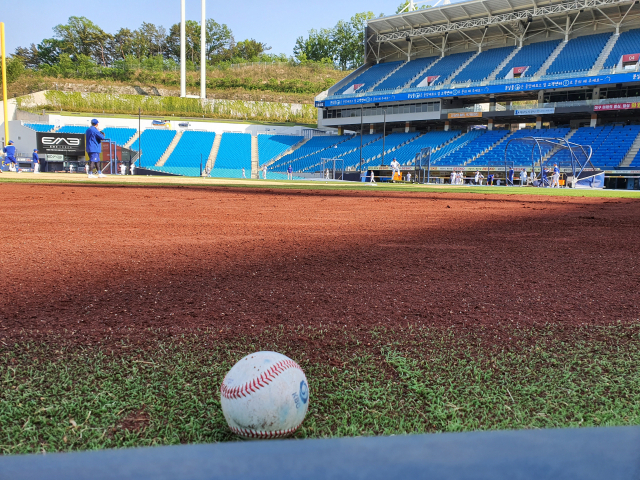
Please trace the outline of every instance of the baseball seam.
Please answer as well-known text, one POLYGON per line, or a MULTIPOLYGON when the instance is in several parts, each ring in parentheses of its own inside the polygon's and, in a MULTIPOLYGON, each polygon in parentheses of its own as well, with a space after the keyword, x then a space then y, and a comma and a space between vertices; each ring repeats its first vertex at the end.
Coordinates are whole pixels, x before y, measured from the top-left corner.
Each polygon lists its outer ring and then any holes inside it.
POLYGON ((276 363, 264 372, 258 377, 242 385, 230 388, 223 382, 221 386, 221 396, 228 399, 236 399, 246 397, 268 385, 283 372, 291 368, 296 368, 302 371, 301 367, 297 363, 287 358, 276 363))
POLYGON ((301 426, 299 425, 293 428, 285 430, 267 431, 258 431, 251 429, 247 429, 230 426, 229 427, 232 431, 234 433, 241 436, 252 438, 278 438, 282 437, 287 436, 295 432, 301 426))

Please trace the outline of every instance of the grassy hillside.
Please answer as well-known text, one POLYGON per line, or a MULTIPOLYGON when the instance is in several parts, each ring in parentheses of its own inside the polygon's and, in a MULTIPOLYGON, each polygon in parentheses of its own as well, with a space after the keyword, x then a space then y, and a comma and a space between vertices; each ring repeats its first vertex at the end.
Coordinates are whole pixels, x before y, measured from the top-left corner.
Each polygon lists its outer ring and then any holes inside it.
MULTIPOLYGON (((207 72, 207 98, 237 100, 312 104, 314 97, 346 76, 347 72, 320 65, 296 66, 285 63, 278 63, 270 65, 249 65, 236 68, 212 69, 207 72)), ((178 71, 160 71, 138 70, 130 73, 128 81, 114 81, 110 79, 84 79, 79 77, 63 78, 48 77, 32 71, 27 71, 9 85, 10 96, 19 96, 43 90, 57 90, 71 92, 81 92, 158 95, 163 96, 179 96, 180 75, 178 71)), ((189 94, 199 94, 199 72, 187 72, 187 88, 189 94)))

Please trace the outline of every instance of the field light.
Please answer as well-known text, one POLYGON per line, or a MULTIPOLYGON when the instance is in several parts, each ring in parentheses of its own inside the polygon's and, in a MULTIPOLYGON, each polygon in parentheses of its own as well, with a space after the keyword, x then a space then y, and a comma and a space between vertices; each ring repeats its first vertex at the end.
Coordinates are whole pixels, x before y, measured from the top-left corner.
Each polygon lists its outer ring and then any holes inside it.
MULTIPOLYGON (((181 97, 186 97, 186 12, 186 0, 181 0, 181 12, 180 35, 180 69, 181 79, 180 83, 181 97)), ((206 0, 201 0, 201 57, 200 61, 201 73, 200 79, 201 87, 200 97, 205 100, 206 96, 206 14, 206 0)))

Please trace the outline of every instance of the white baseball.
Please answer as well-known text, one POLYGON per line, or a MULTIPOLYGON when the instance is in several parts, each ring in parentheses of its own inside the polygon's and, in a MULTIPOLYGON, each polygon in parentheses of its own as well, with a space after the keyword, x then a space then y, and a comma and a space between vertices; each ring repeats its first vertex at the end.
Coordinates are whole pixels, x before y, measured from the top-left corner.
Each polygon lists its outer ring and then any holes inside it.
POLYGON ((276 352, 263 351, 251 354, 238 361, 227 374, 221 386, 221 404, 224 416, 231 430, 238 435, 249 438, 278 438, 287 436, 295 432, 304 420, 309 405, 309 390, 306 376, 298 364, 289 358, 276 352))

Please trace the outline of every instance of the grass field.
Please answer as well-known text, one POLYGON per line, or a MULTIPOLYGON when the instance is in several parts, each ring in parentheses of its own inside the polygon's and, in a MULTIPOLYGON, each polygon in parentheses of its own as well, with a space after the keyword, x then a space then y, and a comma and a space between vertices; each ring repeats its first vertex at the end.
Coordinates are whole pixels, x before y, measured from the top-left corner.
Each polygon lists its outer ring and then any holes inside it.
MULTIPOLYGON (((484 349, 448 330, 419 329, 411 332, 411 342, 394 341, 395 331, 372 331, 370 345, 360 345, 347 332, 329 349, 342 350, 331 362, 299 361, 310 381, 311 402, 307 419, 295 436, 299 438, 507 429, 627 425, 640 423, 640 331, 639 326, 590 329, 575 332, 575 343, 556 340, 554 329, 522 331, 509 350, 484 349)), ((267 332, 263 337, 240 339, 235 343, 217 342, 214 336, 191 337, 147 348, 123 343, 117 353, 97 347, 70 347, 27 344, 0 349, 4 364, 0 400, 0 429, 2 454, 224 441, 233 440, 220 411, 219 386, 229 368, 245 353, 261 350, 279 351, 304 360, 304 349, 275 343, 267 332)), ((321 330, 310 334, 321 340, 321 330)))

